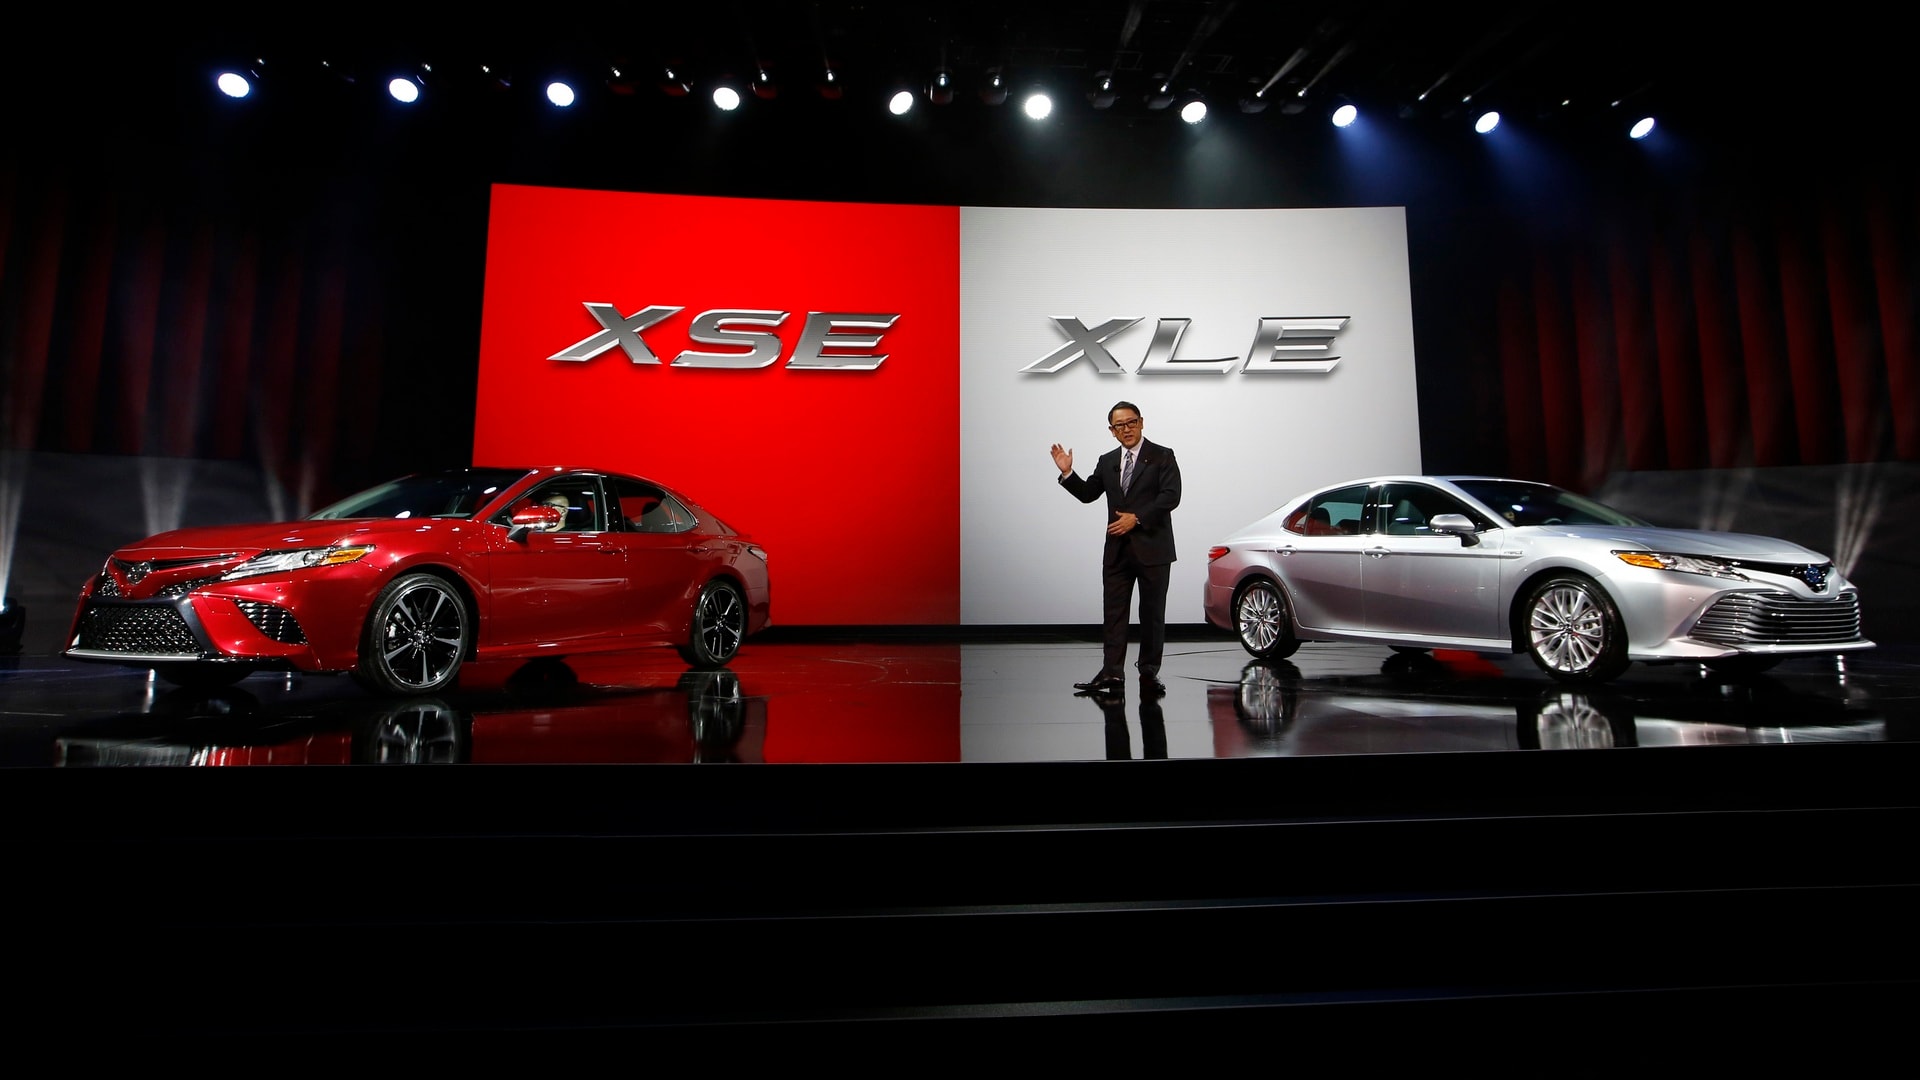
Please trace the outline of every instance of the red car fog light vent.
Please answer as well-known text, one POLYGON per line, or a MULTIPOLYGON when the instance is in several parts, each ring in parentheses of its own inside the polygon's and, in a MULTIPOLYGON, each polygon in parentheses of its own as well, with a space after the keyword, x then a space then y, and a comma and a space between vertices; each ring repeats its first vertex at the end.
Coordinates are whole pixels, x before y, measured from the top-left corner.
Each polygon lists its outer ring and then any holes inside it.
POLYGON ((268 638, 284 644, 305 644, 307 640, 301 627, 291 613, 275 605, 256 601, 243 600, 235 602, 247 619, 268 638))

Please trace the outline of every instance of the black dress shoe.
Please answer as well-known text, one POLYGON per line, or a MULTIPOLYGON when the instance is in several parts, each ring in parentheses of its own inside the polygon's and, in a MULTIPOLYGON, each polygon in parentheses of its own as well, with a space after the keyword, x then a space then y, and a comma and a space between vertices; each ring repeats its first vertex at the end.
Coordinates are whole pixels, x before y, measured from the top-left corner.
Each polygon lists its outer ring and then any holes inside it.
POLYGON ((1156 676, 1142 676, 1139 681, 1141 693, 1145 696, 1162 697, 1166 694, 1166 685, 1156 676))
POLYGON ((1109 694, 1124 692, 1124 682, 1119 676, 1101 674, 1086 682, 1080 682, 1073 684, 1076 690, 1094 693, 1105 693, 1109 694))

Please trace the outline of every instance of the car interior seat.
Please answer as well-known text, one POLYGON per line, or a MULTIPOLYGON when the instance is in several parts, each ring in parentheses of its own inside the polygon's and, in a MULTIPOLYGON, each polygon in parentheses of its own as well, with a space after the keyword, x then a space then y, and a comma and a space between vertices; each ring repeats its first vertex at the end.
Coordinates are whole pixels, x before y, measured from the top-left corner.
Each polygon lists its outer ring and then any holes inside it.
POLYGON ((646 531, 653 518, 649 515, 656 515, 661 501, 657 498, 648 497, 644 498, 622 498, 621 509, 629 527, 638 531, 646 531))
POLYGON ((1425 516, 1412 501, 1402 498, 1394 504, 1388 526, 1388 532, 1392 535, 1414 535, 1424 531, 1426 520, 1425 516))

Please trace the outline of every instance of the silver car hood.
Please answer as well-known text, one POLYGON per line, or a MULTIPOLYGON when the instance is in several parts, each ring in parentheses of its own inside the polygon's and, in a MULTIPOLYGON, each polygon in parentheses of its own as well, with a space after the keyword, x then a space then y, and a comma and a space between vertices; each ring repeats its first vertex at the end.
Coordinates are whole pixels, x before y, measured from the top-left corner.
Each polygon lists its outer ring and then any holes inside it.
POLYGON ((1677 554, 1706 555, 1757 562, 1794 563, 1826 563, 1826 556, 1799 545, 1773 537, 1702 530, 1598 525, 1511 526, 1514 536, 1535 541, 1556 537, 1610 543, 1624 549, 1641 549, 1677 554))

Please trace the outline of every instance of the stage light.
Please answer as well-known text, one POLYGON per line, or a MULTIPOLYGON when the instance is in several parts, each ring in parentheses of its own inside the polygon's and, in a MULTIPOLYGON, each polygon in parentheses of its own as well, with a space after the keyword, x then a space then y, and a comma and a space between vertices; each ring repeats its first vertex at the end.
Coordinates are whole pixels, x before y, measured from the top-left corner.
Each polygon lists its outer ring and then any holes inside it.
POLYGON ((1023 104, 1023 110, 1029 118, 1037 121, 1044 119, 1051 113, 1053 105, 1049 96, 1043 93, 1034 93, 1026 98, 1023 104))
POLYGON ((1637 140, 1645 138, 1654 130, 1656 123, 1654 117, 1645 117, 1636 122, 1629 131, 1629 137, 1637 140))
POLYGON ((1474 125, 1474 129, 1477 133, 1484 134, 1491 132, 1497 127, 1500 121, 1500 114, 1496 111, 1487 111, 1479 116, 1474 125))
POLYGON ((21 652, 24 633, 25 617, 25 608, 12 597, 0 598, 0 655, 15 655, 21 652))
POLYGON ((752 86, 752 91, 755 96, 763 100, 773 100, 777 95, 777 85, 773 82, 770 72, 763 67, 757 70, 752 86))
POLYGON ((1152 110, 1161 110, 1170 106, 1174 99, 1172 88, 1170 83, 1165 76, 1157 76, 1152 88, 1145 97, 1145 105, 1152 110))
POLYGON ((927 94, 929 101, 936 105, 945 105, 950 103, 953 97, 953 78, 950 72, 942 69, 935 72, 928 87, 927 94))
POLYGON ((670 66, 664 69, 659 86, 663 93, 675 97, 683 97, 689 95, 691 91, 691 83, 679 72, 670 66))
POLYGON ((1338 128, 1345 128, 1354 123, 1358 115, 1358 110, 1354 105, 1349 103, 1340 105, 1331 115, 1331 123, 1338 128))
POLYGON ((547 100, 556 107, 563 108, 569 107, 575 103, 576 95, 572 87, 563 81, 555 80, 547 85, 545 92, 547 100))
POLYGON ((388 83, 388 93, 397 101, 404 104, 411 104, 417 101, 420 95, 420 85, 411 79, 403 77, 395 77, 388 83))
POLYGON ((1255 114, 1262 112, 1267 108, 1269 103, 1263 89, 1248 95, 1242 96, 1238 102, 1239 109, 1242 113, 1255 114))
POLYGON ((738 92, 730 86, 723 85, 718 87, 713 91, 712 98, 714 104, 724 111, 732 111, 738 108, 742 100, 738 92))
POLYGON ((909 90, 899 90, 889 100, 889 111, 894 115, 904 115, 911 110, 914 104, 914 96, 909 90))
POLYGON ((1088 93, 1088 101, 1094 109, 1103 110, 1110 108, 1115 102, 1117 97, 1111 72, 1101 71, 1096 76, 1093 86, 1088 93))
POLYGON ((238 99, 246 97, 251 92, 251 84, 245 76, 236 72, 226 71, 219 74, 216 79, 216 85, 221 92, 232 98, 238 99))
POLYGON ((981 102, 990 105, 999 105, 1004 103, 1008 95, 1008 87, 1003 73, 999 67, 988 68, 986 80, 977 91, 981 102))
POLYGON ((1196 125, 1205 120, 1207 113, 1207 106, 1204 101, 1196 98, 1183 105, 1179 114, 1182 120, 1191 125, 1196 125))
POLYGON ((843 95, 843 89, 836 72, 830 67, 826 67, 817 86, 818 93, 824 100, 840 100, 843 95))
POLYGON ((608 76, 603 83, 610 92, 624 96, 631 96, 638 90, 634 79, 617 66, 610 66, 608 76))

